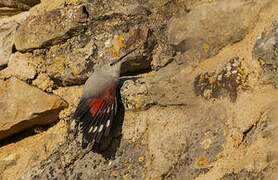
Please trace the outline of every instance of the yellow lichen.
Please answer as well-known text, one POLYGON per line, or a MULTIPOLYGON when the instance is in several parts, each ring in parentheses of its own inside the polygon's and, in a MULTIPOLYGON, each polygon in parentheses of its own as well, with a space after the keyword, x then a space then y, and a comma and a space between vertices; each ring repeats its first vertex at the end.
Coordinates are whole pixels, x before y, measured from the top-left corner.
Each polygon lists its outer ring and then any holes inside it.
POLYGON ((74 67, 73 69, 70 65, 69 68, 74 75, 78 74, 77 73, 74 69, 74 67))
POLYGON ((206 43, 203 44, 203 48, 206 54, 207 53, 208 53, 209 48, 210 48, 208 44, 206 43))
POLYGON ((135 100, 136 104, 135 102, 135 108, 138 109, 139 108, 141 103, 140 104, 140 99, 136 96, 135 100))
POLYGON ((127 179, 127 178, 129 174, 128 173, 124 175, 123 174, 123 179, 127 179))
POLYGON ((199 83, 202 83, 204 81, 205 77, 203 76, 201 76, 199 80, 199 83))
POLYGON ((200 143, 204 149, 208 149, 212 143, 212 140, 210 138, 206 138, 200 143))
POLYGON ((128 161, 125 161, 124 164, 124 166, 128 166, 129 165, 128 161))
POLYGON ((265 65, 265 61, 264 60, 260 58, 259 61, 260 65, 265 65))
POLYGON ((212 90, 210 89, 205 89, 203 93, 203 96, 209 99, 211 96, 212 90))
POLYGON ((225 114, 221 114, 220 117, 221 120, 223 120, 227 117, 226 116, 225 114))
POLYGON ((138 159, 139 162, 143 162, 144 161, 144 157, 142 156, 141 155, 138 159))
POLYGON ((109 48, 109 51, 113 53, 111 54, 115 57, 119 57, 120 55, 120 48, 124 47, 123 40, 123 36, 118 35, 116 36, 111 40, 111 44, 109 48))
POLYGON ((67 66, 74 75, 78 74, 77 73, 70 65, 67 65, 66 60, 65 58, 61 56, 58 56, 53 59, 53 63, 49 65, 47 65, 49 69, 50 68, 56 65, 59 66, 53 71, 57 73, 64 71, 67 66))
POLYGON ((229 77, 233 74, 229 71, 228 71, 225 76, 228 77, 229 77))
POLYGON ((241 74, 244 75, 245 74, 241 68, 239 67, 237 67, 237 71, 241 74))
POLYGON ((212 84, 213 84, 214 80, 215 79, 211 76, 210 78, 209 76, 209 83, 212 84))
POLYGON ((208 136, 210 135, 210 131, 206 131, 208 132, 204 132, 206 133, 203 135, 208 136))
POLYGON ((207 161, 207 159, 203 156, 201 156, 197 161, 197 163, 198 167, 202 168, 206 165, 207 161))

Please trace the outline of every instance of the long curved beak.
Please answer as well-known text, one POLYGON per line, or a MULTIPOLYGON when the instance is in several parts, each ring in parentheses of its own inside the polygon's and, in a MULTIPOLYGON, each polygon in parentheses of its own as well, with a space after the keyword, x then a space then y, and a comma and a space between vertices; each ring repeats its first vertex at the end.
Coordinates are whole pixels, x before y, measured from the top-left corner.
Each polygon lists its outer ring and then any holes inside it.
POLYGON ((119 62, 127 56, 136 50, 136 49, 139 47, 135 48, 127 52, 125 55, 121 56, 121 57, 110 64, 111 66, 119 62))

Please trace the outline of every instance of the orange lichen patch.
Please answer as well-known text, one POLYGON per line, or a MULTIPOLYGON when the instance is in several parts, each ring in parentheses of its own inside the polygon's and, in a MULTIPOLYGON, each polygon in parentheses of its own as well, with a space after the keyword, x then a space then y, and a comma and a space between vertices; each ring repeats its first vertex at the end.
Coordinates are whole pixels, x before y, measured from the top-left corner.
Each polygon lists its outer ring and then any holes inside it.
POLYGON ((210 47, 208 47, 210 46, 206 43, 203 44, 203 48, 206 54, 207 53, 208 53, 210 47))
POLYGON ((131 31, 131 36, 134 36, 135 34, 134 30, 132 33, 131 31))
POLYGON ((120 48, 124 47, 123 40, 123 36, 118 35, 116 36, 111 40, 111 44, 109 48, 109 51, 112 53, 113 57, 119 57, 120 55, 120 48))
POLYGON ((197 161, 197 166, 201 168, 205 167, 207 162, 207 159, 203 156, 201 156, 197 161))
POLYGON ((137 110, 140 106, 141 105, 140 98, 138 98, 137 93, 134 98, 135 106, 135 107, 137 110))
POLYGON ((237 67, 237 71, 241 74, 244 75, 245 74, 241 68, 239 67, 237 67))
POLYGON ((138 159, 139 162, 143 162, 144 161, 144 157, 142 156, 141 155, 138 159))

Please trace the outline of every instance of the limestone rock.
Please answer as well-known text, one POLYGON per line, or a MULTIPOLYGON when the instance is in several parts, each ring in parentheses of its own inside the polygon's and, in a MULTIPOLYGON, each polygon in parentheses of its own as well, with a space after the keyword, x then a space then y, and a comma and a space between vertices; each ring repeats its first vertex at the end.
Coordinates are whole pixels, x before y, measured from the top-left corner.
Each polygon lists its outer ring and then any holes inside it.
POLYGON ((55 121, 58 119, 58 114, 61 110, 67 106, 65 102, 56 96, 49 95, 33 87, 31 87, 23 82, 16 79, 16 78, 12 78, 8 80, 1 82, 1 99, 0 103, 1 107, 1 121, 0 139, 3 139, 14 134, 36 125, 45 125, 55 121))
POLYGON ((1 41, 0 58, 0 66, 4 65, 8 63, 9 56, 12 52, 12 46, 14 38, 14 34, 15 30, 18 25, 16 22, 11 22, 9 23, 5 23, 0 25, 0 30, 1 34, 0 35, 1 41))
POLYGON ((74 32, 82 29, 87 20, 88 16, 85 6, 75 6, 70 8, 62 9, 57 9, 47 12, 44 14, 32 17, 27 18, 21 25, 17 30, 15 36, 15 46, 17 50, 22 51, 39 48, 46 47, 53 44, 56 44, 63 41, 69 37, 71 37, 74 32))
POLYGON ((182 16, 174 17, 170 20, 168 27, 168 36, 169 42, 177 52, 181 52, 183 55, 178 59, 179 63, 197 63, 201 60, 215 55, 225 46, 242 40, 255 23, 262 5, 261 3, 237 0, 233 1, 226 0, 224 1, 220 1, 203 4, 194 8, 192 8, 190 12, 182 16))
POLYGON ((21 13, 17 15, 12 17, 2 18, 0 21, 0 62, 0 66, 6 65, 8 62, 13 50, 12 48, 14 41, 16 28, 19 26, 20 22, 24 20, 29 14, 27 11, 27 13, 25 12, 26 13, 21 13))
POLYGON ((27 10, 31 8, 29 7, 31 7, 41 2, 39 1, 41 0, 28 0, 24 1, 18 0, 0 0, 0 7, 6 7, 17 8, 21 10, 27 10))
POLYGON ((253 59, 259 63, 263 70, 262 77, 263 82, 266 83, 272 83, 277 89, 278 87, 278 20, 276 20, 273 24, 271 28, 264 31, 257 40, 253 50, 253 59))
POLYGON ((3 176, 2 178, 2 173, 7 169, 12 166, 15 166, 17 163, 17 159, 19 158, 18 155, 14 154, 10 154, 10 155, 0 160, 0 177, 2 180, 3 176))
MULTIPOLYGON (((28 62, 34 66, 38 75, 34 80, 27 82, 64 99, 69 103, 69 107, 61 111, 49 110, 40 114, 41 120, 50 119, 55 116, 61 120, 49 129, 41 131, 35 130, 36 134, 27 137, 7 138, 0 143, 0 173, 3 179, 154 179, 252 179, 256 178, 275 179, 277 174, 277 116, 278 90, 270 85, 261 84, 259 80, 260 70, 267 67, 257 65, 257 56, 249 57, 259 34, 278 17, 278 3, 270 0, 263 1, 241 0, 230 1, 192 0, 171 1, 167 0, 130 1, 122 0, 111 1, 107 0, 99 1, 86 0, 85 9, 89 16, 72 35, 62 35, 63 39, 56 39, 46 46, 34 47, 22 51, 32 51, 32 55, 25 52, 19 53, 31 56, 28 62), (94 144, 94 148, 82 149, 80 142, 80 135, 76 136, 75 125, 72 116, 82 92, 82 84, 90 73, 99 69, 104 63, 108 63, 133 48, 141 46, 136 52, 132 53, 121 71, 123 75, 129 75, 120 80, 119 87, 121 95, 118 105, 119 109, 109 135, 98 144, 94 144)), ((58 11, 67 13, 85 2, 81 0, 48 0, 41 0, 43 2, 30 10, 34 19, 58 11)), ((5 72, 7 68, 0 72, 1 79, 5 80, 0 88, 5 89, 12 80, 5 72)), ((30 88, 42 92, 27 85, 24 96, 29 96, 28 103, 37 98, 35 93, 26 95, 26 91, 32 92, 30 88)), ((275 58, 272 58, 270 64, 275 64, 275 58)), ((43 93, 42 96, 57 97, 43 93)), ((29 112, 37 109, 38 103, 29 112)), ((58 19, 50 18, 57 23, 58 19)), ((50 22, 50 27, 55 23, 50 22)), ((2 101, 4 95, 0 95, 2 101)), ((16 52, 13 56, 20 54, 16 52)))
POLYGON ((36 16, 44 14, 46 12, 59 8, 63 8, 67 6, 71 6, 83 4, 87 2, 87 0, 40 0, 40 3, 33 7, 29 10, 31 16, 36 16))
POLYGON ((32 82, 32 84, 45 91, 50 92, 52 91, 52 88, 54 83, 49 77, 47 74, 39 74, 37 78, 32 82))
POLYGON ((148 108, 153 102, 149 95, 148 94, 147 86, 145 82, 144 81, 140 81, 140 79, 136 80, 137 79, 131 79, 123 82, 123 85, 121 89, 121 95, 122 101, 124 105, 126 110, 140 110, 148 108))
POLYGON ((11 55, 8 65, 8 66, 7 70, 9 74, 14 76, 20 79, 25 81, 28 79, 34 79, 35 76, 37 72, 36 73, 36 69, 32 64, 31 60, 32 60, 30 55, 26 54, 22 54, 18 52, 16 53, 11 55))
POLYGON ((13 16, 18 14, 29 9, 33 6, 41 2, 39 1, 41 0, 29 0, 25 1, 17 0, 0 0, 0 17, 2 16, 6 17, 9 16, 13 16))
POLYGON ((220 104, 214 104, 216 105, 198 106, 198 110, 184 107, 185 106, 176 106, 164 108, 159 108, 155 107, 150 109, 148 114, 146 117, 148 120, 148 150, 148 156, 153 159, 150 165, 148 166, 149 170, 148 176, 150 179, 161 176, 162 174, 166 177, 176 179, 176 177, 169 174, 180 174, 181 171, 188 175, 186 179, 192 179, 202 173, 204 173, 209 170, 208 164, 214 160, 218 154, 223 150, 222 146, 225 141, 224 134, 224 123, 227 117, 221 118, 220 114, 226 114, 226 109, 220 104), (202 114, 199 112, 206 112, 202 114))
POLYGON ((63 86, 75 84, 79 85, 84 83, 91 73, 100 69, 103 64, 109 63, 123 55, 129 50, 138 47, 138 50, 128 56, 126 62, 123 63, 120 74, 137 73, 151 69, 151 53, 156 43, 150 29, 140 26, 133 26, 128 33, 123 32, 115 35, 113 35, 112 29, 104 24, 102 28, 109 32, 107 33, 102 33, 102 30, 96 31, 92 34, 88 32, 69 39, 66 43, 52 46, 46 56, 47 72, 50 77, 58 82, 63 86), (148 45, 144 47, 140 47, 143 43, 148 45), (99 34, 96 36, 93 34, 99 34))

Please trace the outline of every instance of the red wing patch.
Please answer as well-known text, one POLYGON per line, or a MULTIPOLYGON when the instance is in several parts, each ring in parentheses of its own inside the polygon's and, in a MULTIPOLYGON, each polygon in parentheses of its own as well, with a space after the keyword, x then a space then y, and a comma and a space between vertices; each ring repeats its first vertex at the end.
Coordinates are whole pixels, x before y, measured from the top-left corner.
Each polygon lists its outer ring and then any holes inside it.
POLYGON ((115 114, 116 108, 116 86, 112 86, 106 90, 101 97, 95 98, 93 97, 86 99, 81 100, 79 104, 75 113, 74 117, 79 120, 79 124, 83 135, 83 146, 87 147, 86 146, 87 144, 91 142, 99 142, 104 134, 106 137, 109 133, 109 131, 115 114))

